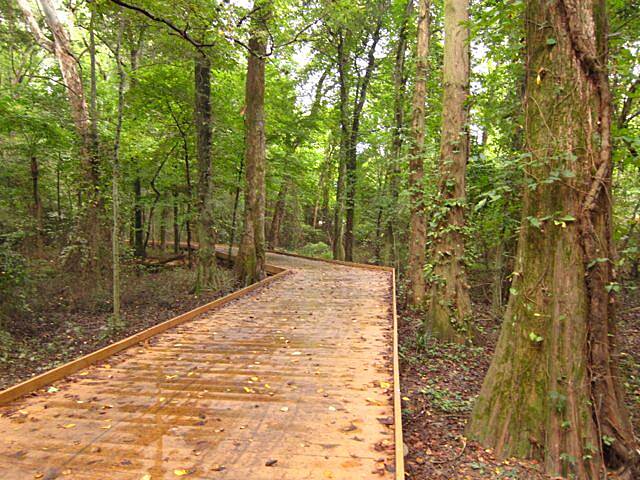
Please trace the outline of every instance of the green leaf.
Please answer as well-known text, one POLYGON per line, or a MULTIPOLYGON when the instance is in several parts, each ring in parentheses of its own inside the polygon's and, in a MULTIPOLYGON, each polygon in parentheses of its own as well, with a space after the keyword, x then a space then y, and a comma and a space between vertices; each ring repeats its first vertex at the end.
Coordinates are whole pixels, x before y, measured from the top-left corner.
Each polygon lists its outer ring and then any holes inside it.
POLYGON ((546 42, 547 45, 552 46, 557 44, 557 40, 555 38, 551 37, 547 39, 546 42))

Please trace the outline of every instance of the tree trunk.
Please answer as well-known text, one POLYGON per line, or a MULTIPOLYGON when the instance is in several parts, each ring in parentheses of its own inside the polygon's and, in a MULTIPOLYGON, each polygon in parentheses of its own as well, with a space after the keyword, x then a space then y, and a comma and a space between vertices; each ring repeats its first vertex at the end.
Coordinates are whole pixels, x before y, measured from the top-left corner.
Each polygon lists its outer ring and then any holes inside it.
POLYGON ((354 234, 355 220, 355 200, 357 177, 357 144, 359 136, 359 131, 361 115, 366 99, 366 95, 375 66, 375 51, 380 38, 382 23, 381 16, 377 22, 376 27, 372 35, 372 40, 367 59, 367 64, 364 75, 359 83, 359 88, 357 88, 353 107, 351 127, 349 133, 349 140, 347 153, 345 187, 346 198, 345 205, 346 222, 344 236, 345 261, 353 261, 354 234))
POLYGON ((195 122, 197 138, 198 180, 198 189, 197 210, 198 220, 197 227, 199 246, 197 256, 197 275, 195 291, 213 288, 216 267, 215 244, 215 235, 213 221, 212 186, 211 171, 212 167, 211 150, 212 126, 210 80, 211 70, 210 60, 206 56, 198 54, 195 63, 195 122))
POLYGON ((436 202, 435 217, 437 225, 431 250, 432 276, 430 283, 426 326, 437 338, 447 341, 465 342, 473 339, 474 331, 471 322, 471 303, 468 291, 468 284, 464 267, 464 234, 465 180, 468 157, 467 106, 470 67, 468 14, 469 0, 446 0, 444 8, 445 14, 445 39, 443 73, 444 92, 443 97, 443 111, 440 153, 439 194, 436 202))
POLYGON ((177 193, 174 192, 173 199, 173 250, 175 254, 179 254, 180 244, 180 236, 179 213, 178 198, 177 193))
POLYGON ((268 34, 266 27, 266 15, 267 5, 262 4, 261 14, 255 18, 252 35, 249 41, 250 54, 248 60, 245 99, 246 108, 245 113, 246 143, 245 158, 246 172, 245 195, 244 230, 239 249, 236 265, 236 274, 242 284, 248 285, 266 277, 265 266, 265 182, 266 148, 264 108, 265 74, 265 57, 268 34))
POLYGON ((408 22, 413 10, 413 0, 409 0, 406 5, 396 45, 393 77, 394 85, 394 125, 392 133, 391 159, 388 170, 388 187, 390 199, 390 203, 385 213, 386 233, 384 245, 383 263, 391 263, 396 269, 399 265, 396 236, 396 225, 399 193, 400 189, 401 162, 404 130, 405 126, 405 94, 406 86, 405 63, 407 44, 407 32, 408 22))
POLYGON ((344 245, 344 227, 345 187, 346 167, 350 136, 349 127, 348 96, 349 98, 347 79, 348 57, 345 44, 345 36, 344 32, 340 32, 338 42, 338 65, 340 98, 339 102, 340 116, 340 142, 338 162, 338 177, 336 187, 336 202, 334 214, 333 237, 333 260, 344 260, 345 256, 344 245))
POLYGON ((134 255, 139 258, 145 258, 146 254, 144 238, 143 213, 141 202, 141 181, 139 177, 136 177, 134 181, 134 236, 134 255))
MULTIPOLYGON (((92 134, 89 110, 85 97, 79 65, 72 53, 70 38, 60 19, 57 11, 51 0, 38 0, 44 14, 45 21, 54 39, 52 48, 59 65, 66 91, 72 117, 77 134, 80 139, 80 157, 83 174, 81 191, 87 195, 87 204, 78 227, 80 236, 85 239, 89 250, 83 253, 88 258, 89 272, 95 275, 98 271, 98 263, 99 251, 103 232, 100 225, 99 209, 101 208, 101 200, 99 180, 99 161, 97 153, 97 139, 92 134)), ((69 257, 67 263, 70 267, 75 268, 83 263, 74 258, 69 257)), ((27 16, 28 7, 24 7, 26 2, 21 1, 20 5, 27 16)), ((34 28, 34 35, 38 38, 42 38, 42 34, 36 34, 34 28)), ((35 28, 31 22, 30 26, 35 28)))
POLYGON ((168 211, 165 205, 161 206, 160 225, 160 249, 163 253, 166 249, 167 243, 167 225, 168 211))
POLYGON ((535 188, 525 188, 521 229, 511 295, 496 352, 471 419, 468 432, 502 456, 530 456, 542 461, 546 472, 590 480, 605 478, 605 467, 617 469, 616 479, 640 479, 640 461, 624 402, 616 355, 614 311, 615 304, 611 215, 611 104, 607 72, 605 0, 562 0, 550 4, 545 0, 527 1, 527 92, 525 102, 527 155, 526 173, 535 188), (545 181, 553 171, 563 172, 563 181, 545 181))
POLYGON ((272 220, 269 232, 268 246, 272 249, 276 249, 279 245, 280 230, 285 213, 286 195, 287 191, 292 188, 292 179, 288 176, 282 180, 282 184, 280 188, 274 209, 272 220))
POLYGON ((35 155, 31 155, 31 159, 30 164, 32 184, 33 202, 33 214, 35 222, 35 232, 36 248, 39 254, 42 252, 43 244, 43 211, 39 187, 39 167, 37 158, 35 155))
POLYGON ((120 252, 119 237, 119 218, 120 214, 119 207, 120 151, 121 134, 123 122, 124 108, 125 78, 124 70, 121 63, 120 54, 122 43, 123 32, 125 25, 124 16, 122 11, 120 11, 120 27, 118 32, 116 52, 116 67, 118 74, 118 92, 117 115, 116 129, 114 143, 112 173, 112 273, 113 321, 115 325, 119 324, 121 320, 120 252))
POLYGON ((237 227, 237 213, 239 204, 239 200, 242 187, 242 180, 244 168, 244 155, 241 155, 239 165, 237 171, 236 188, 235 188, 233 209, 231 226, 230 237, 228 252, 229 256, 233 255, 232 254, 232 249, 233 245, 234 245, 237 227))
POLYGON ((424 188, 423 184, 424 168, 425 116, 426 87, 428 70, 429 40, 430 36, 429 0, 420 0, 418 16, 418 23, 415 82, 412 102, 411 141, 409 159, 410 220, 408 277, 409 281, 408 298, 409 305, 420 306, 423 302, 425 291, 425 284, 424 275, 426 232, 424 209, 424 188))

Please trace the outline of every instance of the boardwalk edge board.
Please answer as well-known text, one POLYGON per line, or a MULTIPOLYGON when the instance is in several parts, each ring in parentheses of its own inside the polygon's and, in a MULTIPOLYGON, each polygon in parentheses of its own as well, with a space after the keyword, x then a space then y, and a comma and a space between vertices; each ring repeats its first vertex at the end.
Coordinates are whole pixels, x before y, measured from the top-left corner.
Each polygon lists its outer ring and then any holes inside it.
POLYGON ((0 392, 0 406, 24 396, 98 362, 178 325, 182 324, 204 313, 223 306, 288 274, 288 270, 270 265, 268 270, 272 275, 260 281, 203 305, 144 330, 110 345, 81 357, 8 388, 0 392))
MULTIPOLYGON (((8 388, 0 392, 0 406, 1 406, 53 383, 154 336, 197 317, 202 314, 222 306, 287 275, 290 270, 270 265, 265 265, 267 272, 272 275, 263 280, 149 328, 117 342, 8 388)), ((392 289, 393 345, 393 357, 392 361, 393 377, 394 442, 395 446, 395 480, 404 480, 404 447, 402 429, 398 344, 398 324, 396 298, 396 276, 395 269, 390 267, 312 257, 283 251, 270 250, 271 253, 351 267, 391 273, 392 289)), ((233 260, 231 255, 217 250, 216 255, 225 260, 233 260)))

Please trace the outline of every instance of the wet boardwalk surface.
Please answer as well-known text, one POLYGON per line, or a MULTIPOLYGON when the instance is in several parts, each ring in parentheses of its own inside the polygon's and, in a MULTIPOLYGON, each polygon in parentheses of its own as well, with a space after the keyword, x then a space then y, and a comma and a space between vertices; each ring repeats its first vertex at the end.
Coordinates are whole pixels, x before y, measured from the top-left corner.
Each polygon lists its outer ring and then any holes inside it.
POLYGON ((393 478, 394 448, 392 364, 392 277, 390 272, 367 270, 271 254, 267 262, 292 271, 260 289, 75 374, 34 395, 0 407, 0 468, 1 479, 193 479, 276 480, 393 478))

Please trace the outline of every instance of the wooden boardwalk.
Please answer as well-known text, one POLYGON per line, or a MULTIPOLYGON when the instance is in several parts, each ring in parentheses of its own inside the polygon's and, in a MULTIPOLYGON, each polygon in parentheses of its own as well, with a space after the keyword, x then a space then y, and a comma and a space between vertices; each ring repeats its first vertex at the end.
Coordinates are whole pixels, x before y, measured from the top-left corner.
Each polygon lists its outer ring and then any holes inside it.
POLYGON ((270 253, 268 263, 289 270, 262 287, 77 372, 45 388, 0 407, 0 470, 2 479, 192 479, 273 480, 403 478, 396 470, 396 438, 401 438, 394 377, 394 333, 393 272, 364 269, 270 253))

